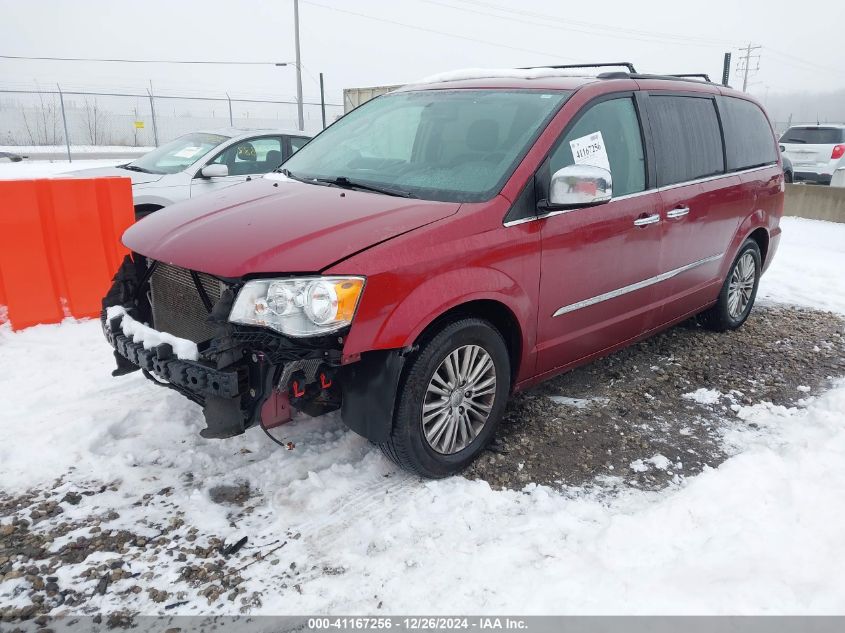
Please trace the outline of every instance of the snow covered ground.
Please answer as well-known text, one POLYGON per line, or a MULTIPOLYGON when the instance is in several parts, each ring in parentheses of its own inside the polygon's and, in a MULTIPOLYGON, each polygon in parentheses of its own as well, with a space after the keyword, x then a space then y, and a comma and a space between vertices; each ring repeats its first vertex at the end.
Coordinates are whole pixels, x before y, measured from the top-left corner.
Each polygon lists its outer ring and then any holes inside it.
MULTIPOLYGON (((116 380, 109 376, 113 363, 97 322, 68 322, 55 326, 39 326, 17 333, 0 329, 0 488, 11 495, 58 482, 59 494, 102 482, 114 486, 75 504, 62 503, 61 521, 114 511, 101 526, 153 535, 179 511, 185 523, 231 542, 249 535, 248 546, 272 550, 282 540, 286 545, 260 561, 242 549, 246 589, 264 594, 250 609, 252 613, 551 613, 784 614, 845 612, 845 538, 845 382, 793 409, 762 404, 735 407, 737 424, 725 433, 735 455, 717 467, 659 492, 644 492, 625 487, 623 479, 598 482, 595 488, 558 491, 532 484, 519 491, 493 491, 487 483, 458 477, 442 481, 422 481, 400 472, 364 440, 347 430, 336 416, 299 420, 278 430, 296 448, 283 451, 256 429, 228 441, 203 440, 201 410, 180 396, 155 387, 137 373, 116 380), (211 501, 211 489, 241 481, 262 492, 262 502, 248 514, 211 501)), ((799 304, 845 313, 845 225, 786 218, 780 251, 760 287, 761 301, 799 304)), ((165 613, 147 594, 121 593, 137 581, 123 578, 88 603, 89 608, 165 613)), ((179 563, 143 552, 128 563, 133 570, 147 571, 160 587, 180 587, 179 563)), ((167 613, 238 613, 241 602, 209 602, 189 591, 183 602, 167 613)), ((24 604, 26 580, 17 578, 0 584, 0 603, 24 604)), ((62 566, 59 580, 93 591, 98 579, 77 579, 83 563, 62 566)), ((706 390, 690 398, 706 407, 706 390)), ((61 537, 70 540, 89 532, 78 530, 61 537)))
POLYGON ((0 180, 42 178, 60 175, 68 172, 90 168, 114 166, 128 162, 127 158, 121 159, 97 159, 75 160, 71 162, 64 160, 49 161, 33 160, 26 160, 14 163, 0 162, 0 180))
MULTIPOLYGON (((100 145, 71 145, 71 151, 73 155, 78 154, 121 153, 134 153, 139 154, 153 151, 154 147, 142 147, 111 145, 106 146, 100 145)), ((0 152, 8 152, 23 156, 33 154, 56 153, 62 153, 66 151, 66 145, 38 145, 30 146, 0 145, 0 152)))

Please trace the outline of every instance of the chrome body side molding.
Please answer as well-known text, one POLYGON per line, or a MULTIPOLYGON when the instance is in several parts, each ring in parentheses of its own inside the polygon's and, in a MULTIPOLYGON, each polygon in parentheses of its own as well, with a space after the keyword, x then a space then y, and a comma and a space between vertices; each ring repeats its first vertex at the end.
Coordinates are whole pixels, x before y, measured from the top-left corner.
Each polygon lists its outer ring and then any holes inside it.
POLYGON ((705 264, 721 259, 725 253, 721 253, 691 263, 650 278, 575 303, 563 306, 556 310, 552 316, 555 317, 577 310, 636 291, 672 278, 682 273, 705 264))

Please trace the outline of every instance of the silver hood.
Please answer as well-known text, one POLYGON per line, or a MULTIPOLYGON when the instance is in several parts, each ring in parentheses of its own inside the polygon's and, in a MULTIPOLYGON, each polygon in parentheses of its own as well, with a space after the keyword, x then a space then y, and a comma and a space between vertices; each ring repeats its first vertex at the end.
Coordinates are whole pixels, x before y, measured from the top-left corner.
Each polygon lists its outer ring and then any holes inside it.
POLYGON ((162 178, 164 174, 152 174, 123 169, 119 167, 100 167, 96 168, 83 169, 61 174, 64 177, 86 178, 109 177, 127 177, 131 179, 133 185, 155 182, 162 178))

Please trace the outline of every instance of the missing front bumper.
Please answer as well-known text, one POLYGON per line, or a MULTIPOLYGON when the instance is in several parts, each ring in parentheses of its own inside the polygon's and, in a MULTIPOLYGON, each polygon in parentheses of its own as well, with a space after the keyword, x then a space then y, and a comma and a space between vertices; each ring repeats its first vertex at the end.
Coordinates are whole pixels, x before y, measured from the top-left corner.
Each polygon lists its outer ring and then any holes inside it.
POLYGON ((224 398, 240 397, 239 378, 239 371, 225 371, 210 367, 198 362, 179 359, 174 356, 172 347, 166 343, 150 349, 145 349, 142 343, 136 343, 122 333, 121 326, 122 316, 117 316, 104 323, 103 329, 105 337, 117 353, 132 365, 154 374, 171 385, 202 397, 213 396, 224 398))

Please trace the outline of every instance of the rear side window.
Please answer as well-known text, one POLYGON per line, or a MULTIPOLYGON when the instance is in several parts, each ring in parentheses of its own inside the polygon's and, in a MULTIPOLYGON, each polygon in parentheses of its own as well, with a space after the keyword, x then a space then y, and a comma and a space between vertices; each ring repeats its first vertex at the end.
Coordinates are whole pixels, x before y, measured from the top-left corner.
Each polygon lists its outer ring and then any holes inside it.
POLYGON ((550 158, 550 173, 553 174, 560 169, 578 162, 573 152, 573 143, 576 148, 580 140, 588 138, 597 133, 601 134, 612 178, 613 197, 639 192, 645 190, 645 167, 642 138, 638 116, 631 98, 619 98, 601 102, 588 108, 566 134, 550 158))
POLYGON ((845 129, 840 128, 822 127, 815 126, 813 127, 790 127, 780 140, 781 143, 814 144, 837 144, 845 142, 845 129))
POLYGON ((291 153, 292 154, 299 150, 303 146, 310 140, 310 138, 302 137, 290 137, 291 153))
POLYGON ((723 173, 725 168, 720 128, 713 99, 707 98, 650 94, 648 101, 650 120, 654 135, 658 186, 684 182, 723 173))
POLYGON ((774 138, 771 128, 762 110, 753 102, 731 97, 724 97, 721 102, 721 110, 725 136, 728 170, 737 170, 774 163, 777 159, 774 138))

